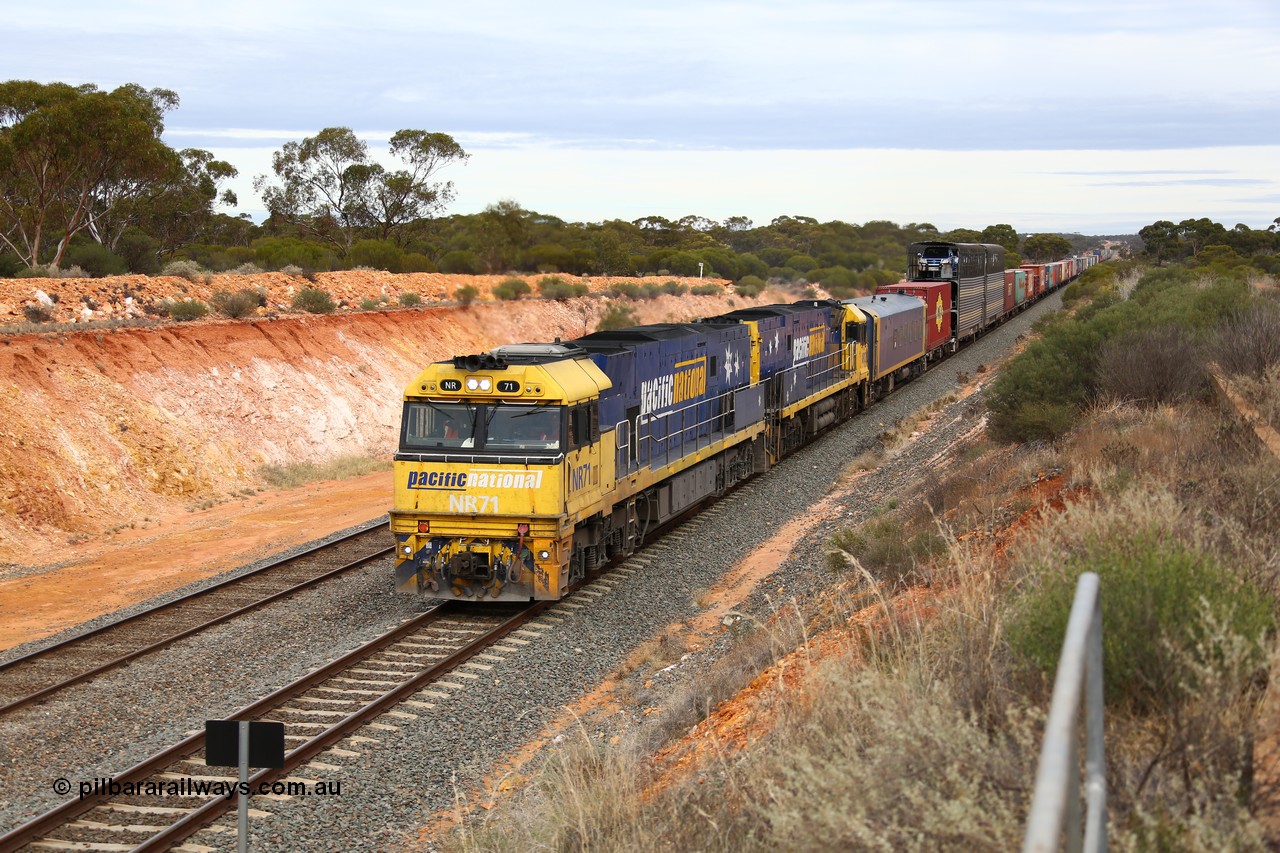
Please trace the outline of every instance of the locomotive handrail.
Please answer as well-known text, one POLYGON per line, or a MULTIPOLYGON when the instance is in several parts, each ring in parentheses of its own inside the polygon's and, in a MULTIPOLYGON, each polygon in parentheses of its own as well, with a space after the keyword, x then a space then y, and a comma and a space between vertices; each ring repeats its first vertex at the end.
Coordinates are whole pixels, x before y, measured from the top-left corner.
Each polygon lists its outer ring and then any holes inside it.
POLYGON ((1107 817, 1103 717, 1102 632, 1099 577, 1093 573, 1084 573, 1079 578, 1058 666, 1023 847, 1024 853, 1046 853, 1057 850, 1065 827, 1067 851, 1107 852, 1106 821, 1107 817), (1087 808, 1082 839, 1077 717, 1083 693, 1086 725, 1085 798, 1087 808))

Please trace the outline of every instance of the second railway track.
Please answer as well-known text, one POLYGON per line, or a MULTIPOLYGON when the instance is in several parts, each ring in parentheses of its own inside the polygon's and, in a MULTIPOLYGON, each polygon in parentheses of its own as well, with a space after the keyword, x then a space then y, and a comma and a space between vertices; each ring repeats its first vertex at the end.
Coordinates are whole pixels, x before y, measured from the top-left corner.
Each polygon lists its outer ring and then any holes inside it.
POLYGON ((18 658, 0 665, 0 715, 43 701, 62 689, 88 680, 165 647, 178 640, 355 569, 392 552, 385 523, 378 523, 264 566, 18 658))
MULTIPOLYGON (((508 606, 482 612, 446 603, 419 615, 232 715, 233 719, 254 720, 268 717, 287 722, 285 767, 259 771, 250 777, 252 788, 281 779, 419 691, 529 621, 552 604, 545 602, 521 607, 508 606)), ((204 763, 204 734, 194 734, 111 778, 120 789, 95 790, 72 799, 0 837, 0 853, 27 848, 167 850, 207 826, 236 805, 236 798, 218 794, 161 797, 136 792, 151 784, 162 788, 177 779, 208 784, 235 782, 204 763)))

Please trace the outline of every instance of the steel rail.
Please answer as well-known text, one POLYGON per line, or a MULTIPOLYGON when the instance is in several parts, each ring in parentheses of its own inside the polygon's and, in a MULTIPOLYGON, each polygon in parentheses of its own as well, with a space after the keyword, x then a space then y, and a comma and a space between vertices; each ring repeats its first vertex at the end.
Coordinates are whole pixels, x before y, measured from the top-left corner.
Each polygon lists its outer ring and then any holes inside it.
MULTIPOLYGON (((84 681, 216 625, 237 617, 386 555, 394 550, 394 546, 388 546, 378 551, 299 583, 165 637, 146 646, 105 662, 71 677, 47 686, 0 706, 0 715, 31 705, 65 688, 84 681)), ((279 560, 242 575, 215 584, 33 652, 0 665, 0 674, 23 664, 29 665, 39 660, 78 646, 95 637, 192 602, 209 594, 257 577, 262 573, 277 569, 380 528, 381 522, 338 539, 279 560)))
MULTIPOLYGON (((491 631, 356 711, 329 729, 308 740, 286 755, 283 767, 262 769, 249 778, 250 790, 263 783, 273 781, 297 768, 342 740, 353 732, 516 629, 556 602, 544 601, 535 604, 506 620, 491 631)), ((234 800, 220 796, 208 802, 159 833, 135 847, 133 853, 149 853, 166 850, 192 835, 231 809, 234 800)))
MULTIPOLYGON (((500 625, 349 715, 335 725, 287 753, 284 768, 269 772, 286 773, 346 737, 349 733, 525 623, 555 602, 540 602, 506 619, 500 625)), ((230 719, 251 719, 270 712, 292 698, 345 671, 362 660, 447 615, 467 611, 453 602, 446 602, 425 612, 230 715, 230 719)), ((113 794, 105 792, 69 800, 0 837, 0 853, 9 853, 37 840, 109 800, 113 794)), ((111 777, 115 781, 123 784, 139 782, 183 758, 198 752, 203 748, 204 732, 199 732, 111 777)), ((221 814, 235 801, 217 797, 187 815, 162 833, 143 842, 137 849, 164 849, 195 832, 221 814)), ((260 781, 271 781, 267 771, 261 771, 250 779, 254 786, 260 781)))

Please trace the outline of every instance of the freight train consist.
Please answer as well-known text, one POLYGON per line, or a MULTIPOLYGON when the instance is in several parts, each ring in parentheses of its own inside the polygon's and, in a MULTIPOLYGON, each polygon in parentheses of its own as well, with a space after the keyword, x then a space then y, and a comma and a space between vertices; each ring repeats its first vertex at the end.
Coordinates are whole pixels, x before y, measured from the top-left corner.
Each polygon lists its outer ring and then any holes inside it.
POLYGON ((773 465, 835 423, 846 419, 969 340, 1077 275, 1097 260, 1091 255, 1006 271, 1001 246, 926 241, 910 246, 907 281, 881 287, 876 294, 847 300, 816 300, 749 308, 687 324, 658 324, 594 333, 575 340, 512 345, 429 365, 405 391, 390 527, 397 544, 396 575, 399 588, 436 598, 479 600, 557 599, 588 573, 635 550, 660 525, 773 465))

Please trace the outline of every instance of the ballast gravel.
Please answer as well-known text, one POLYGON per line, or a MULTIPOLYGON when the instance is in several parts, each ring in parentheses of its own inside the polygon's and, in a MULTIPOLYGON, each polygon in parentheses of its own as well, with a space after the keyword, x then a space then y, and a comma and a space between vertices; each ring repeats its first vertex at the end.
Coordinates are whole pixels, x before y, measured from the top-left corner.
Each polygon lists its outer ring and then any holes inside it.
MULTIPOLYGON (((293 776, 340 784, 340 794, 253 802, 269 815, 251 820, 252 850, 416 849, 414 839, 432 815, 464 801, 510 755, 568 713, 564 708, 594 687, 638 647, 666 626, 698 616, 698 596, 784 524, 824 497, 847 464, 876 444, 883 429, 958 388, 957 376, 998 362, 1037 318, 1061 306, 1057 293, 988 334, 839 428, 729 495, 628 562, 631 573, 611 572, 605 584, 557 605, 532 624, 525 643, 503 643, 470 678, 445 679, 462 687, 433 687, 432 694, 343 744, 344 754, 325 753, 318 759, 326 768, 306 767, 293 776)), ((51 789, 59 777, 77 785, 116 773, 203 727, 204 720, 223 718, 283 684, 373 638, 423 608, 423 602, 394 592, 390 560, 379 562, 176 644, 156 655, 59 694, 47 703, 0 718, 0 834, 65 800, 51 789)), ((854 525, 894 494, 909 495, 925 463, 982 415, 981 403, 972 397, 950 404, 930 430, 865 478, 842 508, 842 526, 854 525)), ((770 590, 801 599, 821 591, 829 580, 824 544, 833 528, 822 524, 796 544, 787 559, 755 588, 740 611, 763 620, 776 608, 770 590)), ((726 651, 726 643, 711 643, 655 681, 654 690, 671 689, 726 651)), ((219 850, 235 849, 234 833, 203 831, 192 841, 219 850)), ((217 822, 234 829, 234 812, 217 822)), ((113 621, 129 611, 93 622, 113 621)))

